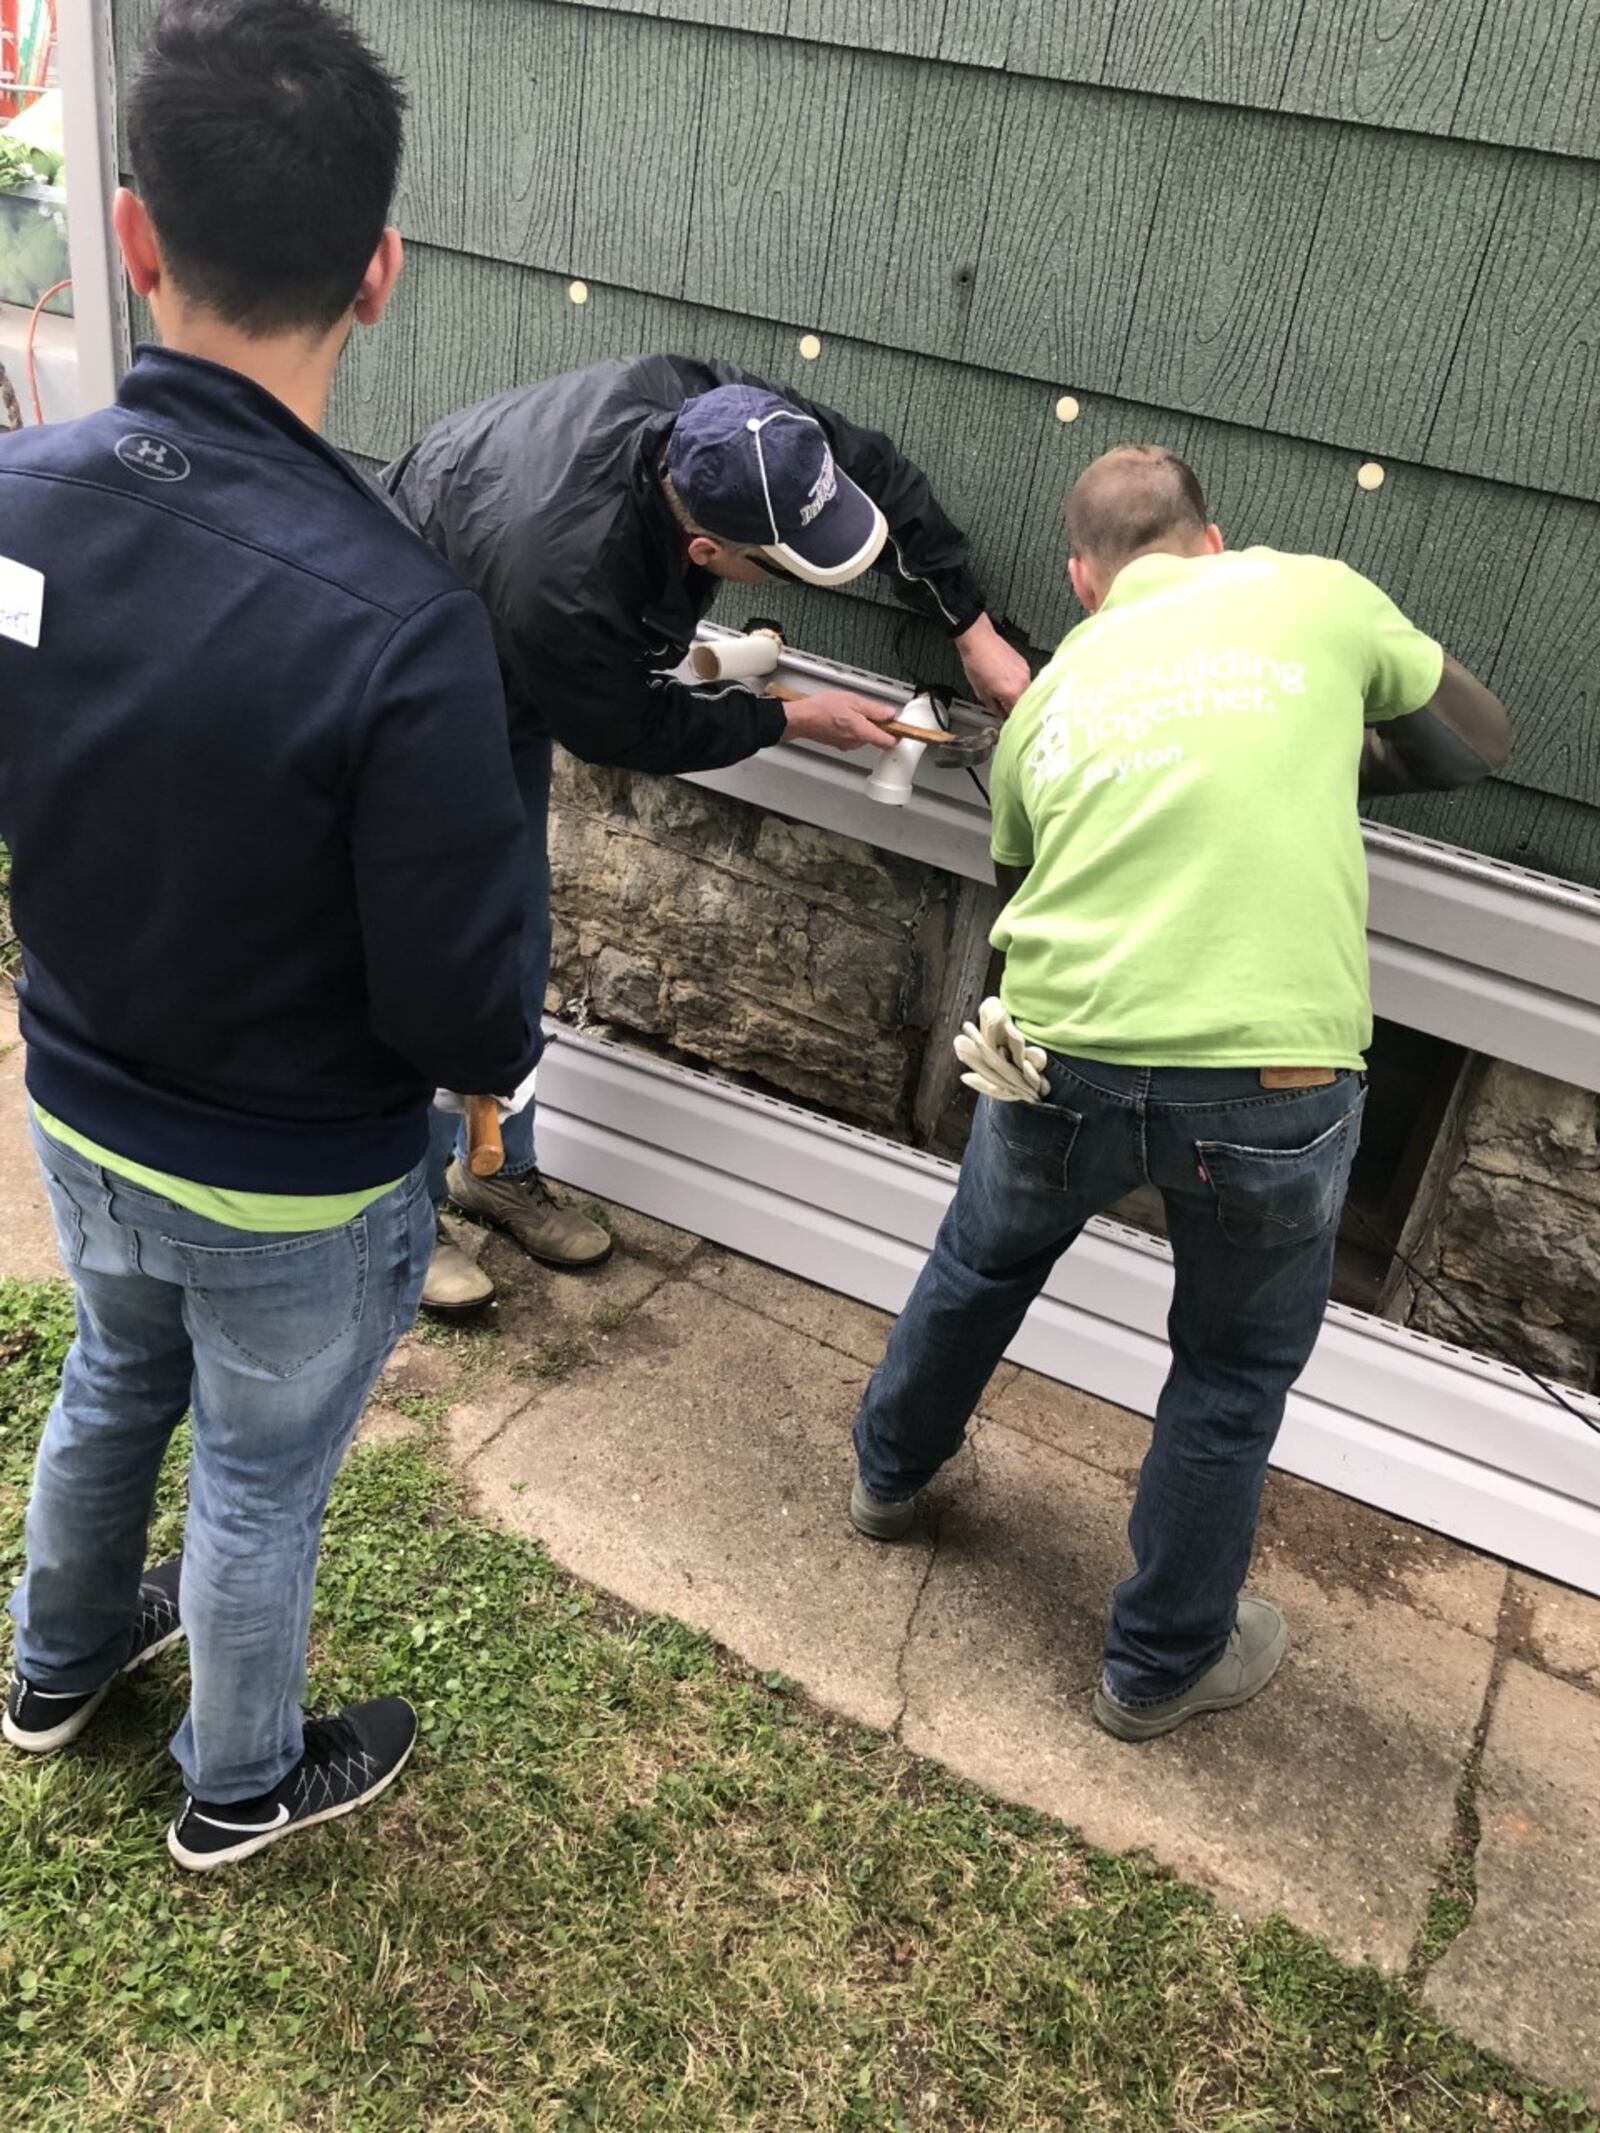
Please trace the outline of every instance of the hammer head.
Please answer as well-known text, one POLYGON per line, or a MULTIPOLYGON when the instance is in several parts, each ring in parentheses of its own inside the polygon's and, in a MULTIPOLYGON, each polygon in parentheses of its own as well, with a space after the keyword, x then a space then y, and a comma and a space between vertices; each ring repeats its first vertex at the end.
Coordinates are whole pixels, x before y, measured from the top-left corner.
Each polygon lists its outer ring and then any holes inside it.
POLYGON ((989 726, 972 733, 951 734, 929 750, 928 760, 934 768, 960 770, 973 768, 988 762, 995 750, 999 736, 999 727, 989 726))

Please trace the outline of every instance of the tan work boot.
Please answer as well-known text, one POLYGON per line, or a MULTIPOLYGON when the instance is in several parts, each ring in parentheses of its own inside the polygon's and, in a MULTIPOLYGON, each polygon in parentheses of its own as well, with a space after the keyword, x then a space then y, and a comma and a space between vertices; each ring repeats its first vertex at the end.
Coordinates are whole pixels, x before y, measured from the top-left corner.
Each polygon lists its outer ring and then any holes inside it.
POLYGON ((518 1178, 476 1178, 459 1162, 452 1162, 447 1174, 447 1189, 452 1204, 469 1218, 492 1225, 508 1233, 529 1255, 542 1264, 564 1271, 586 1271, 599 1266, 611 1255, 614 1243, 607 1231, 583 1215, 560 1205, 536 1172, 518 1178))
POLYGON ((449 1236, 440 1223, 421 1298, 422 1308, 441 1316, 467 1315, 481 1310, 493 1300, 495 1293, 493 1281, 449 1236))
POLYGON ((1122 1741, 1139 1742, 1168 1733, 1198 1714, 1236 1709, 1261 1692, 1274 1677, 1288 1649, 1288 1632, 1279 1612, 1263 1599, 1247 1597, 1239 1601, 1236 1625, 1222 1656, 1200 1679, 1175 1697, 1144 1706, 1126 1706, 1112 1697, 1101 1683, 1093 1698, 1093 1715, 1102 1728, 1122 1741))

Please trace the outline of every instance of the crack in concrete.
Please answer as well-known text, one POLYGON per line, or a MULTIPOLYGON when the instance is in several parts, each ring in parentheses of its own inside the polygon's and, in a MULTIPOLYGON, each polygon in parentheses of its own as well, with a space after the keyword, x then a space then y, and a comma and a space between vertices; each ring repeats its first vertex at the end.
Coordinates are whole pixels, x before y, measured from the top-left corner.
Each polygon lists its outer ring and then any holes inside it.
MULTIPOLYGON (((727 1294, 705 1280, 692 1280, 694 1286, 703 1292, 717 1297, 726 1306, 743 1312, 796 1337, 820 1347, 851 1362, 856 1368, 869 1375, 875 1366, 827 1337, 783 1319, 744 1299, 727 1294)), ((685 1270, 695 1262, 692 1258, 685 1262, 685 1270)))
POLYGON ((1495 1642, 1481 1707, 1461 1768, 1455 1800, 1453 1824, 1442 1863, 1427 1896, 1424 1917, 1406 1970, 1407 1981, 1417 1987, 1471 1923, 1477 1902, 1476 1861, 1482 1837, 1479 1809, 1485 1748, 1506 1668, 1517 1647, 1519 1620, 1514 1577, 1508 1569, 1501 1595, 1495 1642))
POLYGON ((942 1519, 938 1510, 929 1514, 929 1547, 923 1574, 911 1606, 896 1659, 896 1686, 901 1700, 889 1730, 890 1737, 903 1746, 902 1728, 910 1705, 910 1690, 905 1677, 905 1671, 919 1616, 938 1560, 942 1519))

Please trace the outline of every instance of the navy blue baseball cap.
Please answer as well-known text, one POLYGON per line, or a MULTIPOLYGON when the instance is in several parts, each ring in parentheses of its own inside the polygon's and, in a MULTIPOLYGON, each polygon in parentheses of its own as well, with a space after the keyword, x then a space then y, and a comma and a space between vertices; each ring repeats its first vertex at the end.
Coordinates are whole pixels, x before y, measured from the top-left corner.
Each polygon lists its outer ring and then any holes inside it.
POLYGON ((731 384, 686 401, 669 440, 665 465, 675 491, 696 525, 715 538, 755 549, 796 578, 824 587, 846 583, 873 565, 889 535, 886 521, 875 502, 838 467, 827 437, 817 420, 767 390, 731 384))

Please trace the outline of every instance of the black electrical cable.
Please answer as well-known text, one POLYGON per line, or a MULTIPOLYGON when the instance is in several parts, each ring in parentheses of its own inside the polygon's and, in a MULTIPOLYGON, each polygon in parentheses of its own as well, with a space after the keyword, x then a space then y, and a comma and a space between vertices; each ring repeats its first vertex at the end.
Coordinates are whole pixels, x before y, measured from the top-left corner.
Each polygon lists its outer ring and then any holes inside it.
POLYGON ((1528 1379, 1553 1403, 1593 1432, 1600 1434, 1600 1423, 1585 1413, 1561 1391, 1532 1369, 1498 1351, 1495 1340, 1482 1323, 1446 1289, 1418 1266, 1393 1240, 1388 1239, 1360 1209, 1347 1203, 1347 1211, 1356 1217, 1376 1244, 1398 1261, 1407 1272, 1449 1309, 1458 1322, 1471 1336, 1481 1352, 1528 1379))

